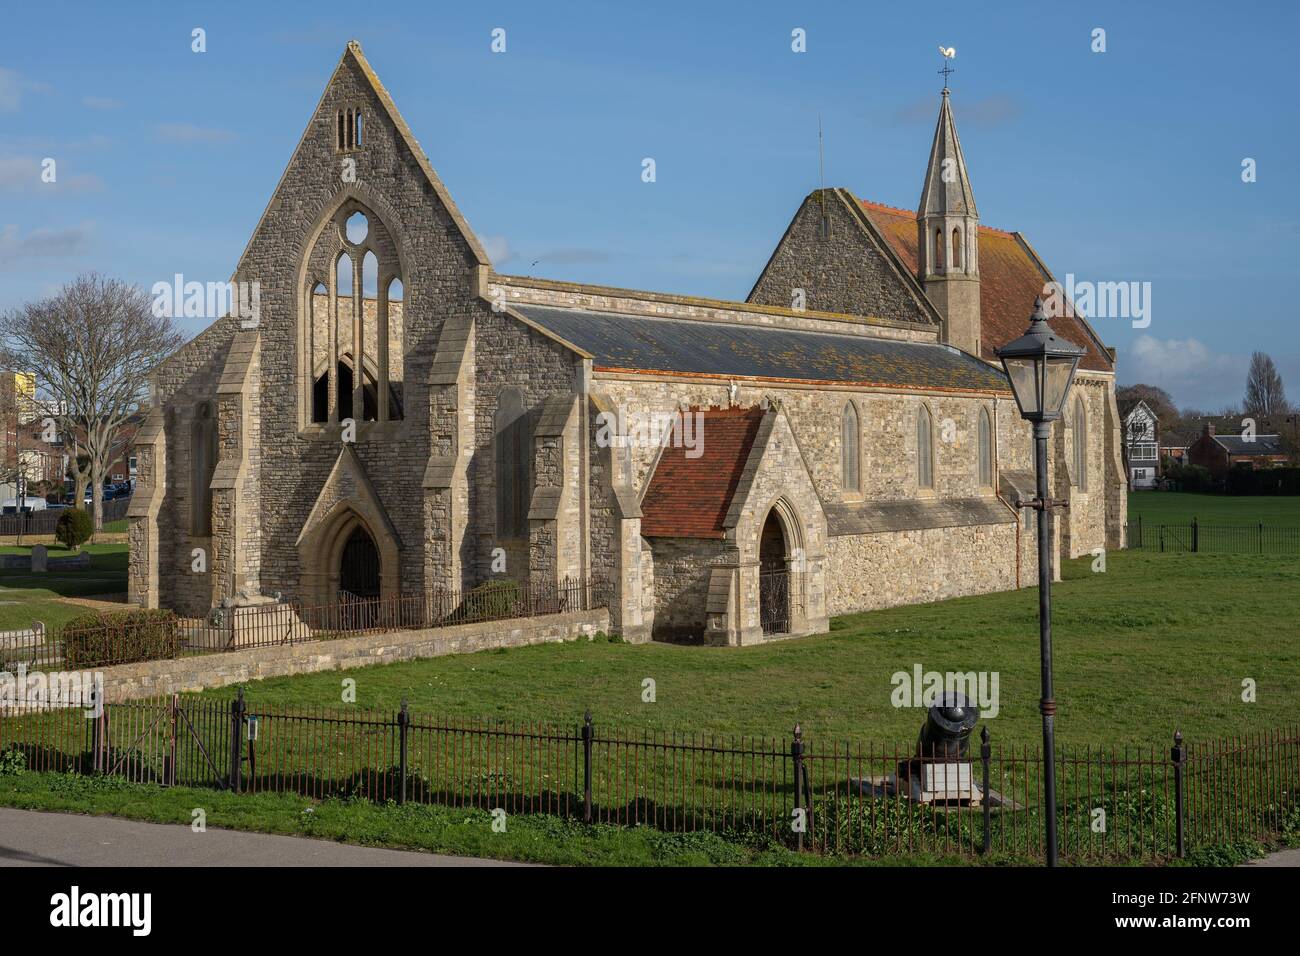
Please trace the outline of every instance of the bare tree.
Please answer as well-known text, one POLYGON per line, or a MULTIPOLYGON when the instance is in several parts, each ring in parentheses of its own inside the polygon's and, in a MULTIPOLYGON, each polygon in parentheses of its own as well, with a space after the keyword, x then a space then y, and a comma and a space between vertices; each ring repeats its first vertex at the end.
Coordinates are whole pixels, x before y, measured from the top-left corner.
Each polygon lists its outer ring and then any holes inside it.
POLYGON ((44 410, 70 445, 70 461, 77 478, 77 506, 87 477, 91 480, 94 529, 103 529, 103 477, 121 448, 120 427, 148 396, 150 378, 158 364, 183 344, 184 336, 168 316, 155 315, 148 296, 141 288, 91 272, 77 277, 52 298, 28 303, 0 318, 0 338, 5 344, 0 354, 0 366, 33 373, 46 402, 44 410), (83 454, 90 474, 83 471, 83 454))
POLYGON ((1271 357, 1265 353, 1257 351, 1253 353, 1248 374, 1244 403, 1246 414, 1261 417, 1284 414, 1289 410, 1281 377, 1271 357))

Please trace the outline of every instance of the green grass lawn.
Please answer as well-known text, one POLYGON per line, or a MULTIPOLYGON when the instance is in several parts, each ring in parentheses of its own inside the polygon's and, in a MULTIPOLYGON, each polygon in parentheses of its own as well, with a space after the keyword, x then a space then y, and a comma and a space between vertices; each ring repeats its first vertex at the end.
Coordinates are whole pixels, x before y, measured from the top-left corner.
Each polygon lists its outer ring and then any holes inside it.
POLYGON ((1128 513, 1130 522, 1140 515, 1145 524, 1189 524, 1194 517, 1200 522, 1206 524, 1248 526, 1262 522, 1268 526, 1300 527, 1300 497, 1276 496, 1235 496, 1182 492, 1139 491, 1128 494, 1128 513))
MULTIPOLYGON (((127 588, 127 544, 85 544, 81 549, 91 554, 91 568, 84 571, 52 571, 42 575, 34 575, 27 571, 0 570, 0 630, 29 627, 33 621, 42 621, 49 627, 56 627, 85 612, 86 608, 57 601, 56 597, 76 597, 125 592, 127 588)), ((0 554, 30 553, 30 547, 0 547, 0 554)), ((50 557, 61 557, 73 554, 60 546, 50 548, 50 557)))
POLYGON ((336 799, 317 801, 291 794, 234 794, 224 791, 136 784, 116 777, 82 777, 64 774, 26 772, 12 776, 0 776, 0 805, 35 810, 101 814, 159 823, 190 824, 194 808, 204 808, 208 827, 303 836, 360 844, 557 865, 614 866, 968 865, 975 862, 1033 864, 1032 856, 1001 854, 982 861, 951 855, 914 853, 893 855, 882 859, 835 857, 796 852, 776 844, 741 843, 708 832, 666 833, 647 827, 632 828, 593 824, 546 815, 511 815, 505 832, 493 832, 491 816, 486 810, 432 805, 378 805, 362 800, 336 799))
MULTIPOLYGON (((1028 589, 871 612, 836 619, 829 634, 744 648, 722 648, 582 642, 520 648, 254 682, 247 689, 253 705, 340 706, 341 680, 356 679, 357 706, 396 709, 403 697, 424 714, 572 723, 588 706, 604 726, 628 729, 786 736, 798 721, 809 738, 845 738, 911 746, 922 721, 921 711, 891 706, 891 675, 902 670, 997 671, 1001 713, 986 723, 1001 744, 1037 745, 1040 741, 1037 590, 1028 589), (644 679, 655 680, 656 702, 642 703, 644 679)), ((1112 552, 1105 574, 1091 572, 1091 557, 1068 563, 1053 591, 1058 744, 1071 747, 1147 744, 1163 751, 1177 728, 1190 740, 1255 731, 1293 721, 1300 698, 1300 654, 1295 610, 1300 594, 1300 560, 1275 557, 1112 552), (1257 703, 1241 702, 1243 678, 1257 681, 1257 703)), ((207 692, 228 697, 230 688, 207 692)))

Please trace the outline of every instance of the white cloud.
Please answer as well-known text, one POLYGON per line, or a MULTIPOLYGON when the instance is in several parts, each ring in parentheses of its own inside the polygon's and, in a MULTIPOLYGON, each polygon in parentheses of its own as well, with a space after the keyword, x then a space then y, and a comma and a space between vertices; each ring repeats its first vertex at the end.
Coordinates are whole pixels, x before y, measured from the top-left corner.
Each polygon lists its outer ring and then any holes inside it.
POLYGON ((1216 350, 1197 339, 1159 339, 1143 333, 1134 342, 1126 357, 1121 357, 1123 379, 1162 387, 1174 395, 1179 403, 1212 406, 1241 392, 1244 387, 1249 358, 1216 350))
POLYGON ((94 225, 89 221, 76 226, 63 228, 39 228, 31 230, 24 235, 16 224, 9 224, 0 229, 0 263, 28 259, 62 259, 82 254, 87 250, 94 225))
POLYGON ((21 101, 21 89, 20 82, 16 74, 11 70, 0 68, 0 111, 11 112, 15 111, 19 108, 21 101))
POLYGON ((230 142, 238 136, 233 131, 211 128, 205 128, 190 124, 169 124, 158 124, 155 129, 156 138, 164 142, 183 144, 214 143, 230 142))
POLYGON ((65 165, 55 157, 55 181, 51 183, 42 182, 43 157, 29 156, 0 156, 0 192, 5 192, 44 195, 58 195, 98 191, 104 186, 98 175, 85 173, 69 175, 65 165))
POLYGON ((508 261, 513 257, 507 238, 503 236, 485 237, 481 238, 481 243, 490 261, 495 265, 499 265, 508 261))
POLYGON ((49 91, 48 84, 23 79, 14 71, 0 66, 0 112, 15 112, 20 108, 23 95, 29 92, 45 93, 49 91))

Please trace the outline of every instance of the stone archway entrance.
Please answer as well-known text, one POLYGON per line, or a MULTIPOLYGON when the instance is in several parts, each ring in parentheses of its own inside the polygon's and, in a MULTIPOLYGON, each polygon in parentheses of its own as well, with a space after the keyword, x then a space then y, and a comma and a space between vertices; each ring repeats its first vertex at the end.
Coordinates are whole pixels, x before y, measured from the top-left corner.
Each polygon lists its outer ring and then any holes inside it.
POLYGON ((783 526, 775 508, 769 511, 760 536, 759 569, 760 623, 763 635, 787 633, 790 629, 790 593, 789 550, 783 526))
POLYGON ((377 546, 363 525, 358 523, 347 538, 340 558, 339 579, 339 589, 348 597, 366 599, 378 598, 381 593, 381 561, 377 546))

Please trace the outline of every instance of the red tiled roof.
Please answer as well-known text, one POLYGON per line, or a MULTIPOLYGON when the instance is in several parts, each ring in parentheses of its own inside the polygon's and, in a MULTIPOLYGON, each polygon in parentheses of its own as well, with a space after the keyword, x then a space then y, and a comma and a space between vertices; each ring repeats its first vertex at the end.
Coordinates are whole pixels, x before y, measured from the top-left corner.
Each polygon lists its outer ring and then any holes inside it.
MULTIPOLYGON (((982 357, 995 362, 994 350, 1022 335, 1027 327, 1034 299, 1042 294, 1044 284, 1051 279, 1017 234, 979 225, 979 255, 982 357)), ((906 266, 915 274, 918 268, 917 225, 914 212, 864 200, 859 200, 869 219, 885 237, 906 266)), ((1074 315, 1052 318, 1051 324, 1059 336, 1088 350, 1079 367, 1110 372, 1113 367, 1108 355, 1102 350, 1082 320, 1074 315)))
POLYGON ((761 407, 727 408, 692 409, 682 414, 700 412, 702 454, 693 458, 687 457, 688 449, 673 441, 664 449, 642 502, 641 534, 652 537, 720 538, 724 535, 723 523, 738 485, 764 413, 761 407))

